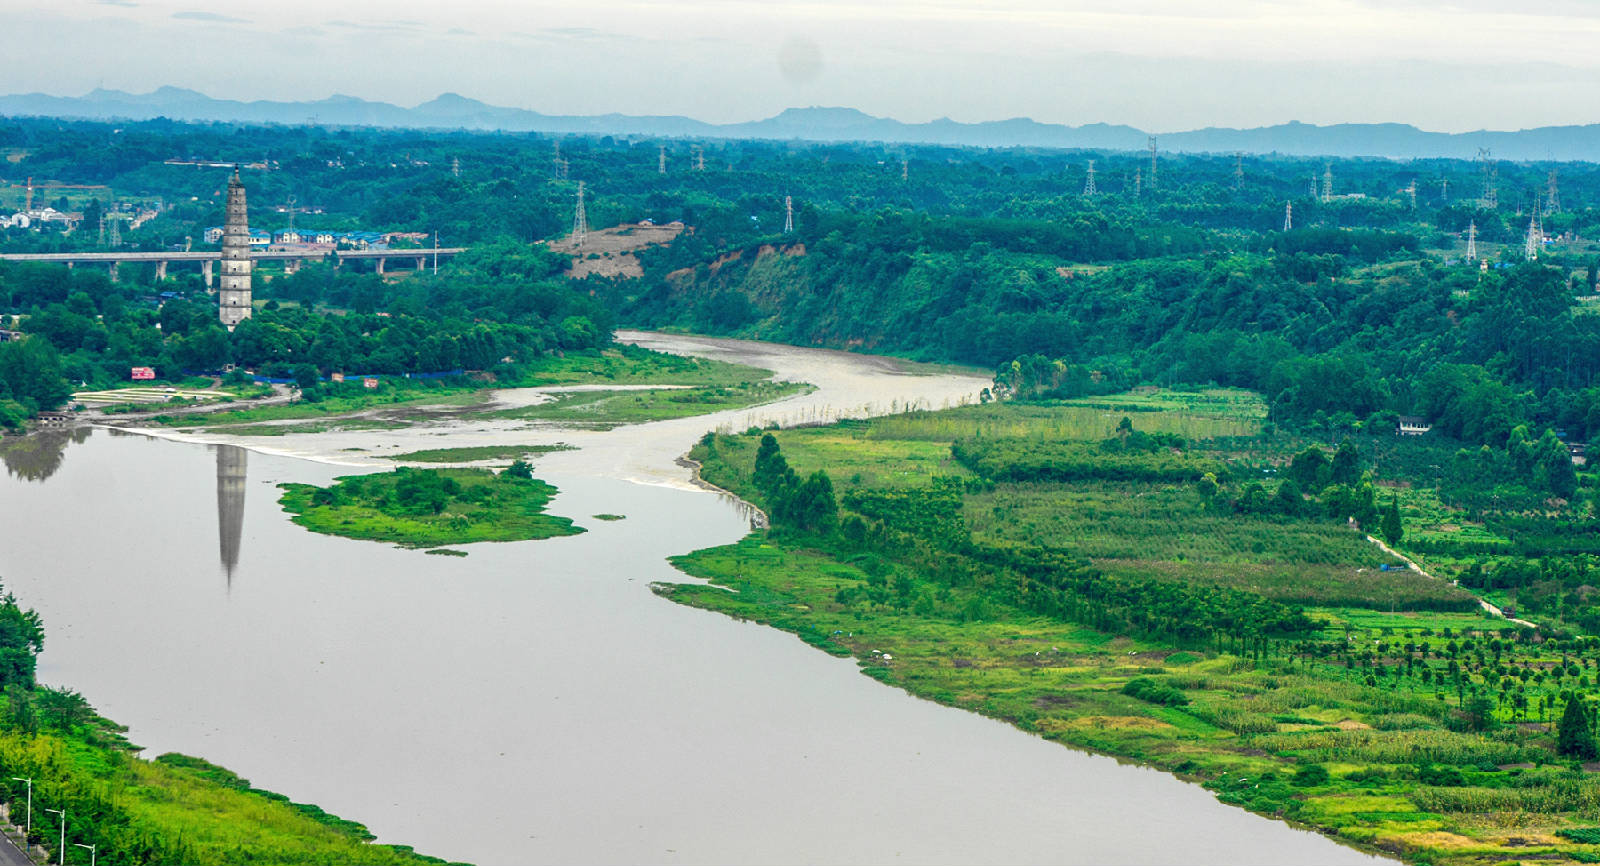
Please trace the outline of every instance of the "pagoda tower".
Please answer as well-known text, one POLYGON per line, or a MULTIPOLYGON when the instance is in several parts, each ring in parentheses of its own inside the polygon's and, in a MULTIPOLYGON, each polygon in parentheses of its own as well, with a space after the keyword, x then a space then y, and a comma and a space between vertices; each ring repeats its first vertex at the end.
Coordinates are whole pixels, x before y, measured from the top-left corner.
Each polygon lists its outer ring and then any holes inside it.
POLYGON ((226 216, 222 246, 219 303, 219 320, 231 331, 241 321, 252 316, 252 295, 250 239, 247 215, 245 190, 236 167, 227 189, 226 216))

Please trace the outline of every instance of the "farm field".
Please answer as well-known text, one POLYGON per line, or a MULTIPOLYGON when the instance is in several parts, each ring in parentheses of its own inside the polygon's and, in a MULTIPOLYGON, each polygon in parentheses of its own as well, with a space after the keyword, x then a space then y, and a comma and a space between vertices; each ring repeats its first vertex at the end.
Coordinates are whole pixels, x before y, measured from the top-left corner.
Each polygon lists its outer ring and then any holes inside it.
MULTIPOLYGON (((1260 404, 1236 395, 1221 403, 1149 392, 1124 399, 988 405, 803 429, 707 436, 693 452, 706 479, 759 503, 773 516, 773 527, 733 544, 680 557, 675 564, 711 585, 660 585, 656 591, 676 601, 779 627, 832 654, 856 658, 867 675, 929 699, 999 718, 1051 740, 1145 763, 1202 782, 1226 802, 1319 828, 1354 845, 1431 863, 1476 863, 1529 857, 1586 862, 1600 857, 1592 804, 1600 803, 1600 775, 1569 750, 1569 725, 1595 730, 1594 705, 1581 699, 1600 688, 1600 640, 1569 634, 1541 635, 1483 612, 1467 590, 1412 569, 1325 508, 1348 507, 1338 484, 1292 503, 1279 490, 1254 498, 1263 466, 1293 477, 1304 440, 1247 428, 1260 404), (1020 440, 1044 448, 1104 448, 1108 475, 1128 475, 1127 461, 1146 454, 1150 477, 998 482, 992 466, 959 456, 958 441, 1020 440), (1167 479, 1176 452, 1215 462, 1202 479, 1167 479), (830 521, 809 498, 822 472, 839 503, 830 521), (1144 452, 1137 436, 1211 430, 1210 439, 1166 440, 1144 452), (1105 419, 1106 405, 1148 407, 1105 419)), ((1405 493, 1404 530, 1445 506, 1438 493, 1362 460, 1358 483, 1405 493)))

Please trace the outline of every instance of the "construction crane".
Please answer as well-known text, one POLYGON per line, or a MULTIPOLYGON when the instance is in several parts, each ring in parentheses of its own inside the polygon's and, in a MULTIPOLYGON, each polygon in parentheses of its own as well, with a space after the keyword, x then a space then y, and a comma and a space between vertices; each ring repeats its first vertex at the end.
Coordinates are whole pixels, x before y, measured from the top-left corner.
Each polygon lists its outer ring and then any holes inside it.
POLYGON ((52 183, 43 183, 35 184, 31 176, 26 179, 26 184, 10 184, 9 187, 13 188, 26 187, 24 211, 31 211, 34 194, 35 190, 57 189, 62 190, 68 189, 77 190, 109 190, 109 186, 103 185, 52 183))

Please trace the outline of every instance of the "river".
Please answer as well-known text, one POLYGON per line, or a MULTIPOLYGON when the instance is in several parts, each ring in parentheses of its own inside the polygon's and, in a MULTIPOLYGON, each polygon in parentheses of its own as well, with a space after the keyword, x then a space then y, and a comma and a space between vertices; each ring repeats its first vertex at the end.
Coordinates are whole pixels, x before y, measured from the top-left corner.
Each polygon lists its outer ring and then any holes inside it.
POLYGON ((403 430, 179 441, 105 430, 45 434, 29 450, 8 450, 0 492, 0 577, 47 625, 40 679, 78 689, 152 755, 175 750, 215 761, 264 786, 367 824, 380 840, 481 864, 542 863, 1369 863, 1378 861, 1318 836, 1217 803, 1207 791, 1164 774, 1059 747, 992 720, 919 700, 860 675, 853 661, 823 655, 788 634, 660 600, 649 591, 651 581, 684 581, 664 557, 738 539, 750 526, 743 504, 695 488, 675 459, 706 429, 950 405, 973 397, 984 381, 955 371, 919 371, 881 358, 732 341, 627 333, 629 342, 761 365, 818 390, 765 408, 595 432, 454 422, 403 430), (574 518, 587 533, 537 542, 473 545, 462 559, 310 533, 289 522, 276 503, 278 482, 324 483, 387 450, 508 442, 567 442, 580 448, 539 457, 536 471, 561 489, 550 510, 574 518), (605 511, 627 516, 615 523, 590 518, 605 511))

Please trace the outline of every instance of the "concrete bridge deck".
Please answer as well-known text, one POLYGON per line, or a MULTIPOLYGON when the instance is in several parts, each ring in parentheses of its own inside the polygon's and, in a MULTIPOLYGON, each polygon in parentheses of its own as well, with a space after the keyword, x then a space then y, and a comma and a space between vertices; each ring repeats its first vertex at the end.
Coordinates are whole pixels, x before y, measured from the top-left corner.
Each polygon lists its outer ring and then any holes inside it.
MULTIPOLYGON (((122 252, 10 253, 0 252, 0 260, 59 263, 72 267, 77 264, 103 264, 109 267, 112 279, 116 279, 118 265, 122 263, 156 263, 157 279, 164 279, 170 263, 200 263, 207 287, 213 283, 213 265, 221 259, 221 251, 127 251, 122 252)), ((369 260, 374 261, 378 273, 382 274, 389 259, 399 259, 414 262, 416 270, 423 270, 435 257, 448 258, 466 251, 465 247, 448 248, 357 250, 330 251, 324 250, 252 250, 250 256, 253 261, 283 261, 291 273, 305 262, 324 260, 331 254, 336 262, 369 260)))

